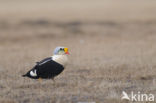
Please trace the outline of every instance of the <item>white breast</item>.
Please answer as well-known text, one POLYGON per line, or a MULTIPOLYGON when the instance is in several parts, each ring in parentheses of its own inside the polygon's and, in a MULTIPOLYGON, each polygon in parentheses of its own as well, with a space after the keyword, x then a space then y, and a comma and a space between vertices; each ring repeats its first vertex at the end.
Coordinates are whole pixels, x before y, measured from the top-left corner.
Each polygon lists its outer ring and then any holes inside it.
POLYGON ((67 64, 68 59, 66 55, 54 55, 53 57, 52 55, 52 60, 53 60, 58 63, 64 66, 67 64))

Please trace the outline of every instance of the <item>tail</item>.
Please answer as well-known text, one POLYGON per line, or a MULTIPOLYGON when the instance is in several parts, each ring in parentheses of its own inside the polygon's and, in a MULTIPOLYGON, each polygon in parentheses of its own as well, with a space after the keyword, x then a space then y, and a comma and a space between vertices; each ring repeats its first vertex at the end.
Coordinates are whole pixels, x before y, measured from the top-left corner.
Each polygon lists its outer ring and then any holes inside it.
POLYGON ((23 75, 22 76, 22 77, 26 77, 28 75, 25 74, 23 75))

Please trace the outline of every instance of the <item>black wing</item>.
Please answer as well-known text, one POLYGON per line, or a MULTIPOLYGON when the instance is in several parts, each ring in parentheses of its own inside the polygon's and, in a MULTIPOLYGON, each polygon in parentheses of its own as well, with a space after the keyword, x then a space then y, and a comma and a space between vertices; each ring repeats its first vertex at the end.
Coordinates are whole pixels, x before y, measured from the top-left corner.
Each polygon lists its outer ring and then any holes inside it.
POLYGON ((39 62, 35 62, 38 64, 36 65, 40 65, 44 64, 49 61, 52 60, 52 57, 48 57, 44 59, 39 62))
POLYGON ((50 58, 49 60, 48 58, 44 60, 39 63, 36 67, 37 71, 37 75, 42 78, 52 78, 56 76, 61 73, 64 69, 64 67, 60 64, 54 61, 50 58))

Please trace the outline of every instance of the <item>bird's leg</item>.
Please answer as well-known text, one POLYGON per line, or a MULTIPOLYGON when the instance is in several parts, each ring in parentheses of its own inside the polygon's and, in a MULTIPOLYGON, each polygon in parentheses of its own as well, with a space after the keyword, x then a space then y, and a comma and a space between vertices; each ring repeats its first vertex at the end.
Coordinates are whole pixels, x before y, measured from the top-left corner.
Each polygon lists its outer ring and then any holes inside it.
POLYGON ((55 81, 53 77, 52 79, 54 83, 55 86, 55 81))
POLYGON ((42 78, 37 79, 40 81, 38 82, 42 82, 42 78))
POLYGON ((55 82, 54 78, 52 78, 53 82, 55 82))
POLYGON ((40 94, 41 92, 42 85, 41 87, 42 78, 38 78, 39 84, 39 89, 40 87, 39 92, 40 94))

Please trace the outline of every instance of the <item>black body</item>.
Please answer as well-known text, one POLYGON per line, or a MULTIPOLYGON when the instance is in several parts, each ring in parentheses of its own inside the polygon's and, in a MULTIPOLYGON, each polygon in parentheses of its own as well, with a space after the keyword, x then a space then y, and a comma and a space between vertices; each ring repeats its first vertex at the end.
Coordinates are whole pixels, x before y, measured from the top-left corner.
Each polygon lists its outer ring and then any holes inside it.
POLYGON ((54 61, 53 61, 51 57, 50 57, 48 58, 47 58, 39 62, 37 62, 37 64, 29 71, 24 75, 23 74, 24 78, 26 76, 33 79, 39 79, 37 78, 48 79, 52 79, 56 76, 60 74, 64 69, 64 67, 60 64, 54 61), (37 76, 31 76, 30 73, 32 70, 33 72, 36 71, 37 76))

